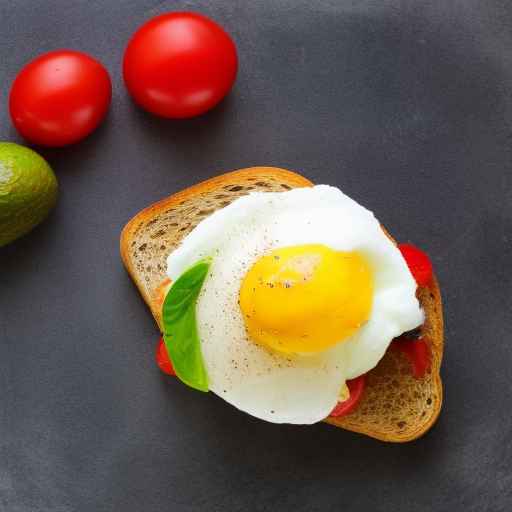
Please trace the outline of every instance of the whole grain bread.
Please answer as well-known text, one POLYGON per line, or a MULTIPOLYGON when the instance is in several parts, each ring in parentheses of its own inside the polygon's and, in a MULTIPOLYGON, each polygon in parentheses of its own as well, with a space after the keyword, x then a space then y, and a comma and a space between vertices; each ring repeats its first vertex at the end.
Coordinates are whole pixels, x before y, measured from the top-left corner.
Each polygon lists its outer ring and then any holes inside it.
MULTIPOLYGON (((292 188, 312 186, 311 182, 297 173, 273 167, 254 167, 224 174, 191 187, 158 202, 141 211, 127 223, 122 232, 120 244, 121 256, 127 270, 137 286, 161 330, 161 314, 162 304, 170 284, 166 274, 166 257, 199 222, 214 211, 227 205, 237 198, 252 191, 285 191, 292 188)), ((365 434, 384 441, 403 442, 412 440, 422 435, 433 425, 439 414, 442 402, 442 385, 440 375, 440 368, 443 351, 443 320, 440 290, 436 278, 431 287, 418 289, 418 297, 426 315, 426 320, 422 328, 422 335, 429 343, 432 360, 431 369, 423 379, 413 378, 407 358, 399 351, 389 350, 376 367, 369 372, 366 389, 360 403, 354 412, 340 418, 326 418, 326 422, 345 429, 365 434)))

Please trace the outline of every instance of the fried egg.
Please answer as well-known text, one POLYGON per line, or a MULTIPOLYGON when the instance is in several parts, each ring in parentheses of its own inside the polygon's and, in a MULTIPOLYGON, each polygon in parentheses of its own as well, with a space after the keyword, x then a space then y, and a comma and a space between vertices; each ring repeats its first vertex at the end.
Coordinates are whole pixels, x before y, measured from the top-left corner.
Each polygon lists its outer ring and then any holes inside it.
POLYGON ((422 324, 424 317, 416 296, 416 284, 400 252, 386 235, 372 213, 334 187, 320 185, 275 193, 258 192, 242 197, 203 220, 167 258, 167 272, 171 280, 175 280, 193 263, 205 257, 211 258, 211 266, 197 301, 196 311, 197 327, 210 390, 237 408, 258 418, 275 423, 313 424, 327 417, 339 400, 348 398, 346 380, 359 376, 377 365, 393 338, 422 324))

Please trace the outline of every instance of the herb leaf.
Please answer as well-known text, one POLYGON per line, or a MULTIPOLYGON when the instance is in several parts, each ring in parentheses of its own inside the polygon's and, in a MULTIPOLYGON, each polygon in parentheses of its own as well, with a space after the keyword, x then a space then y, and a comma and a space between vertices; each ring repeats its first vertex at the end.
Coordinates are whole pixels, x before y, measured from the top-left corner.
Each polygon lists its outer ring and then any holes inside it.
POLYGON ((208 391, 208 379, 202 356, 196 321, 196 304, 198 296, 211 264, 210 259, 205 259, 198 262, 183 273, 172 285, 164 301, 162 314, 164 333, 164 342, 177 376, 186 384, 200 391, 208 391))

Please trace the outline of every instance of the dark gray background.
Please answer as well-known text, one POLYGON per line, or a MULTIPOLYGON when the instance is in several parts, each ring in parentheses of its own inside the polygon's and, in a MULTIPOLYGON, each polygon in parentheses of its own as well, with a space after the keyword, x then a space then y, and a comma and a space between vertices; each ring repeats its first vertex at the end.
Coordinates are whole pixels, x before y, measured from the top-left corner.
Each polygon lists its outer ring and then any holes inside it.
POLYGON ((38 53, 64 46, 89 52, 104 62, 113 77, 114 95, 108 120, 92 137, 73 148, 42 151, 57 172, 61 187, 60 203, 47 222, 31 234, 0 251, 0 511, 5 512, 256 510, 439 511, 503 511, 512 509, 511 285, 512 241, 512 5, 508 0, 412 1, 354 0, 210 1, 0 1, 0 139, 20 141, 8 118, 7 99, 10 84, 19 68, 38 53), (227 170, 259 164, 276 165, 298 170, 316 181, 336 185, 374 211, 399 240, 412 240, 431 254, 443 288, 447 328, 443 377, 446 389, 444 409, 435 428, 421 440, 407 445, 389 445, 324 425, 301 427, 270 425, 240 413, 213 396, 197 393, 160 374, 152 359, 159 332, 123 268, 118 253, 118 237, 123 224, 142 207, 195 182, 227 170), (239 46, 240 72, 232 95, 216 110, 195 120, 172 122, 148 116, 132 105, 121 81, 120 67, 124 45, 137 26, 158 13, 181 8, 200 11, 223 24, 239 46))

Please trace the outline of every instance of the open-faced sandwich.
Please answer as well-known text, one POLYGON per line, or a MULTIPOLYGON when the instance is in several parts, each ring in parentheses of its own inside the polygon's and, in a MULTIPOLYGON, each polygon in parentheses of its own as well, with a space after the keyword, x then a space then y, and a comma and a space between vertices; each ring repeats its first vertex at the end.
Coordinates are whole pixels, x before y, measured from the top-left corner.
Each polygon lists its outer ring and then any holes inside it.
POLYGON ((197 390, 211 391, 239 409, 261 419, 276 423, 312 424, 321 421, 387 441, 403 442, 419 437, 431 427, 440 412, 442 397, 440 367, 443 349, 443 325, 440 292, 428 256, 410 244, 397 245, 372 213, 334 187, 314 184, 296 173, 271 167, 255 167, 225 174, 173 195, 141 211, 125 227, 121 236, 121 255, 127 269, 152 312, 163 334, 156 356, 161 368, 197 390))

